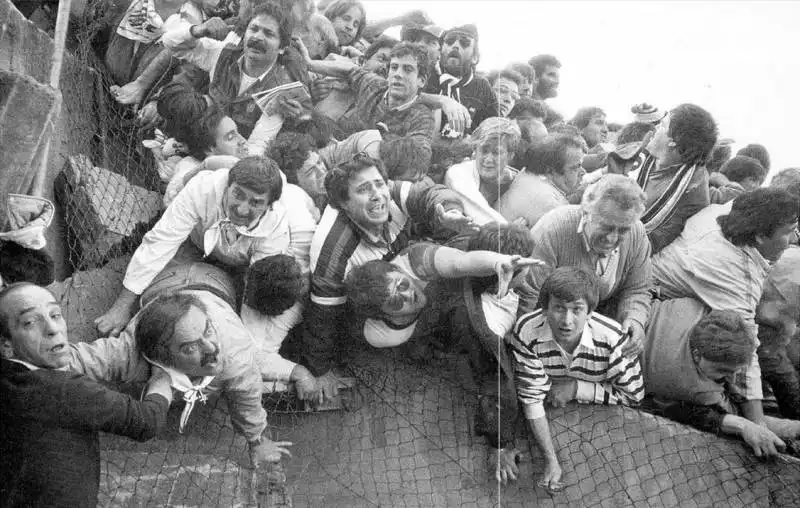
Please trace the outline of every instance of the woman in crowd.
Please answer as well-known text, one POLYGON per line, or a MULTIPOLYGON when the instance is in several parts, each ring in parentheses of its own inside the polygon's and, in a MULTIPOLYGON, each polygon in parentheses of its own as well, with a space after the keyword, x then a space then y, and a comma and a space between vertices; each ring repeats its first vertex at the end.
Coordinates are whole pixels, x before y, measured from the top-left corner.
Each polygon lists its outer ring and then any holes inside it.
POLYGON ((494 207, 500 197, 509 187, 518 171, 508 165, 516 150, 521 136, 519 128, 513 121, 498 117, 491 117, 482 122, 472 134, 471 139, 474 148, 473 159, 454 165, 445 173, 444 184, 458 192, 464 204, 466 214, 474 219, 478 225, 493 221, 504 223, 508 222, 494 207))

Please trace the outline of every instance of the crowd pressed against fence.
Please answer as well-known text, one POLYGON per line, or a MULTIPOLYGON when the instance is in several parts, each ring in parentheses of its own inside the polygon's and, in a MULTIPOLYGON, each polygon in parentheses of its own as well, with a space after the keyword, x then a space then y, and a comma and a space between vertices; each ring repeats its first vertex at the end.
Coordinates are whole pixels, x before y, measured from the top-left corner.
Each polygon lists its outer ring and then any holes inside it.
MULTIPOLYGON (((759 460, 780 462, 800 475, 790 456, 800 435, 800 350, 796 331, 800 313, 800 168, 783 168, 763 187, 771 163, 766 148, 753 142, 734 155, 710 113, 697 104, 633 105, 630 124, 611 124, 600 107, 587 105, 566 121, 547 101, 558 94, 560 60, 544 53, 487 73, 478 70, 481 40, 477 25, 452 26, 418 11, 376 22, 358 0, 126 1, 92 2, 72 30, 82 61, 100 73, 90 107, 98 117, 98 134, 85 148, 88 172, 137 196, 106 199, 102 206, 118 211, 126 198, 139 222, 117 227, 128 238, 109 249, 82 228, 82 205, 69 174, 59 182, 74 278, 125 258, 123 284, 93 323, 98 340, 67 340, 81 323, 66 322, 56 296, 42 286, 52 279, 46 262, 3 273, 0 312, 2 344, 2 505, 94 506, 107 500, 108 479, 101 488, 99 430, 141 441, 173 435, 167 450, 130 444, 166 469, 181 438, 222 480, 186 488, 211 490, 198 504, 235 503, 228 495, 236 473, 225 456, 242 437, 252 466, 300 460, 287 436, 300 426, 319 452, 319 469, 359 504, 410 504, 436 494, 419 490, 394 498, 406 476, 456 491, 449 479, 486 473, 502 490, 529 483, 558 502, 575 485, 585 504, 621 495, 632 503, 650 500, 610 481, 630 473, 660 478, 657 466, 669 444, 709 467, 718 454, 753 466, 737 470, 739 503, 767 484, 770 502, 798 502, 800 493, 783 470, 763 474, 759 460), (461 418, 487 450, 482 472, 468 471, 459 446, 461 418), (365 469, 336 470, 327 453, 372 455, 375 482, 364 481, 365 469), (663 432, 670 420, 742 442, 726 452, 703 441, 710 434, 663 432), (618 471, 594 463, 611 451, 636 461, 618 471), (538 460, 534 469, 519 466, 528 439, 538 460), (227 403, 227 414, 203 403, 218 393, 227 403), (399 24, 402 41, 382 34, 399 24), (154 201, 157 214, 141 211, 154 201)), ((665 462, 668 480, 701 496, 691 478, 665 462)), ((122 460, 121 477, 134 459, 104 451, 104 477, 122 460)), ((46 258, 30 234, 4 240, 46 258)), ((147 493, 135 490, 133 502, 148 503, 147 493)), ((437 504, 469 504, 449 497, 437 504)))

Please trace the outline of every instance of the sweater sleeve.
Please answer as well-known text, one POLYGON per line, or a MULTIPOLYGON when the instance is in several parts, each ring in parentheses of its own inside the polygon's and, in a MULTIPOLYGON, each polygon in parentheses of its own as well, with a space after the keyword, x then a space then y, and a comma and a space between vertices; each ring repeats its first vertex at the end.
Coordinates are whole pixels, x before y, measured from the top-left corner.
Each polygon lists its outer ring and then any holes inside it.
POLYGON ((464 207, 457 193, 442 185, 436 184, 427 177, 418 182, 390 182, 390 195, 402 210, 410 217, 412 221, 427 233, 440 237, 449 238, 454 236, 456 232, 442 227, 437 218, 436 206, 441 204, 445 211, 454 210, 464 211, 464 207))
POLYGON ((228 405, 232 424, 235 430, 244 436, 249 442, 261 436, 267 426, 267 416, 262 404, 262 381, 260 373, 254 361, 248 363, 248 368, 244 368, 238 375, 227 380, 224 385, 223 393, 228 405))
POLYGON ((619 298, 618 321, 623 322, 629 318, 638 322, 644 330, 648 320, 652 298, 650 292, 652 285, 651 249, 642 224, 638 222, 636 226, 630 233, 631 236, 625 269, 625 277, 618 292, 619 298))
POLYGON ((166 424, 166 415, 169 403, 162 395, 150 394, 141 401, 115 391, 76 373, 40 369, 15 376, 3 381, 7 386, 3 393, 12 388, 14 396, 3 401, 13 413, 24 418, 55 426, 109 432, 142 441, 150 439, 162 431, 166 424))
POLYGON ((402 133, 396 132, 386 133, 379 146, 380 158, 384 161, 389 177, 396 180, 418 181, 426 176, 430 164, 432 152, 431 145, 434 133, 434 115, 430 110, 424 107, 413 107, 408 112, 408 130, 402 133))
POLYGON ((633 358, 623 356, 620 348, 616 347, 611 353, 607 375, 607 382, 593 383, 578 379, 578 388, 576 399, 580 402, 615 405, 620 404, 634 406, 641 402, 644 395, 644 388, 639 357, 633 358))

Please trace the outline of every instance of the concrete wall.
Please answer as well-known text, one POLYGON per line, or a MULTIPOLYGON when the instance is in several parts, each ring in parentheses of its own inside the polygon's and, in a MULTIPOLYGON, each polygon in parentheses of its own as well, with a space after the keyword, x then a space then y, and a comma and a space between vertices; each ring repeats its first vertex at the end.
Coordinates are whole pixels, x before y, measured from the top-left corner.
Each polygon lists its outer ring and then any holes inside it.
MULTIPOLYGON (((72 54, 66 54, 59 86, 62 93, 61 110, 53 130, 48 162, 44 177, 43 196, 53 200, 53 181, 63 167, 68 155, 82 153, 91 153, 91 146, 98 130, 96 114, 97 81, 94 73, 72 54)), ((23 17, 15 8, 10 0, 0 0, 0 69, 29 76, 43 84, 48 84, 54 44, 49 36, 23 17)), ((56 275, 59 280, 68 275, 66 265, 65 225, 62 214, 58 213, 48 233, 48 249, 56 263, 56 275)), ((9 192, 9 188, 0 188, 1 193, 9 192)), ((4 146, 3 151, 16 148, 4 146)), ((81 9, 86 2, 79 2, 81 9)), ((15 126, 4 125, 10 129, 15 126)), ((37 114, 31 110, 30 115, 37 114)), ((37 167, 30 171, 38 171, 37 167)))

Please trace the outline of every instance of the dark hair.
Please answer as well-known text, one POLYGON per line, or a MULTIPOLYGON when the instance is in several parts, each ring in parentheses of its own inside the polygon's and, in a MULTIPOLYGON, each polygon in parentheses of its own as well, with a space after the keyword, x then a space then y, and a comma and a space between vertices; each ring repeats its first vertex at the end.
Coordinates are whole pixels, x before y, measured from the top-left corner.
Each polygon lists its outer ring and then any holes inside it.
POLYGON ((508 116, 509 119, 516 119, 526 112, 530 112, 535 118, 539 118, 543 123, 547 118, 547 110, 543 102, 544 101, 535 100, 528 97, 521 97, 515 104, 508 116))
POLYGON ((706 167, 709 173, 718 172, 724 163, 730 159, 732 154, 732 149, 730 144, 716 144, 706 163, 706 167))
POLYGON ((278 254, 259 259, 248 268, 243 298, 243 302, 257 311, 264 315, 271 316, 279 315, 294 305, 301 297, 304 289, 303 276, 300 267, 293 257, 285 254, 278 254))
POLYGON ((748 144, 737 152, 737 155, 741 155, 750 157, 755 159, 769 172, 771 165, 770 157, 766 148, 760 144, 748 144))
POLYGON ((539 307, 547 311, 551 297, 568 302, 572 302, 582 299, 587 303, 588 311, 592 312, 596 309, 599 299, 599 284, 596 275, 582 267, 573 266, 556 268, 547 278, 542 285, 539 296, 539 307))
POLYGON ((330 206, 336 209, 342 210, 342 205, 348 201, 349 197, 349 181, 357 174, 365 170, 372 168, 376 168, 385 181, 387 178, 386 173, 382 162, 378 159, 373 158, 366 155, 359 154, 351 160, 340 164, 335 167, 326 174, 324 183, 330 206))
POLYGON ((170 353, 170 345, 175 333, 175 327, 179 320, 185 316, 193 306, 206 313, 207 309, 201 300, 194 294, 183 292, 174 292, 157 297, 140 312, 138 321, 135 328, 135 342, 140 352, 152 360, 163 363, 168 366, 172 364, 172 357, 170 353))
MULTIPOLYGON (((533 238, 528 228, 517 224, 501 224, 494 222, 489 222, 479 227, 477 231, 471 233, 467 241, 466 250, 470 252, 475 251, 490 251, 508 255, 530 256, 534 247, 533 238)), ((473 277, 473 285, 482 292, 493 290, 497 287, 497 275, 490 275, 483 277, 473 277)))
POLYGON ((367 22, 365 8, 361 1, 357 0, 336 0, 325 9, 323 13, 332 23, 336 17, 345 15, 352 7, 357 7, 361 13, 360 24, 353 38, 353 43, 357 42, 361 37, 366 26, 367 22))
POLYGON ((712 151, 717 142, 718 134, 717 126, 711 114, 704 109, 694 104, 682 104, 670 111, 669 136, 674 142, 681 160, 685 164, 692 164, 703 165, 712 151))
POLYGON ((529 60, 528 64, 533 67, 537 76, 541 77, 545 72, 546 68, 552 66, 557 68, 561 68, 561 63, 555 56, 547 54, 541 54, 533 57, 529 60))
POLYGON ((386 48, 390 49, 397 45, 400 41, 394 38, 387 35, 382 35, 375 39, 366 50, 363 58, 365 61, 370 59, 381 49, 386 48))
POLYGON ((228 186, 236 184, 253 192, 260 194, 268 194, 269 205, 281 198, 283 183, 278 165, 270 158, 258 156, 249 156, 238 161, 230 170, 228 180, 228 186))
POLYGON ((641 142, 649 132, 655 131, 656 125, 648 122, 631 122, 622 127, 618 135, 616 143, 617 145, 621 145, 634 142, 641 142))
POLYGON ((431 159, 429 168, 427 175, 436 183, 443 183, 444 176, 450 167, 471 157, 474 150, 470 142, 463 138, 453 138, 442 136, 433 138, 431 145, 431 159))
MULTIPOLYGON (((291 10, 294 0, 271 0, 267 1, 254 1, 251 14, 242 25, 244 31, 254 19, 259 16, 269 16, 277 23, 279 31, 280 47, 285 48, 289 46, 291 42, 291 37, 294 30, 294 21, 291 15, 291 10)), ((241 38, 243 43, 244 37, 241 38)))
POLYGON ((756 236, 770 236, 779 228, 797 221, 800 210, 800 199, 784 190, 767 187, 757 189, 741 194, 734 199, 730 213, 716 218, 723 234, 730 242, 737 246, 757 246, 756 236))
POLYGON ((516 62, 509 64, 509 68, 520 74, 523 79, 531 83, 535 82, 536 76, 536 72, 534 68, 529 64, 524 62, 516 62))
POLYGON ((326 116, 312 110, 310 118, 304 117, 300 119, 287 118, 284 122, 280 132, 295 132, 311 136, 313 140, 313 145, 316 149, 320 149, 329 145, 335 138, 342 139, 345 137, 341 132, 335 121, 326 116))
POLYGON ((349 304, 356 314, 365 317, 379 319, 385 315, 382 306, 389 299, 388 274, 399 269, 388 261, 380 260, 371 260, 359 266, 352 268, 345 279, 346 293, 349 304))
POLYGON ((32 250, 24 247, 13 241, 6 241, 0 240, 0 273, 4 282, 8 284, 26 281, 45 287, 55 280, 55 264, 47 249, 32 250))
MULTIPOLYGON (((188 145, 194 139, 196 126, 200 119, 209 112, 209 103, 206 97, 182 82, 171 82, 163 87, 159 93, 156 106, 159 116, 163 119, 162 130, 168 136, 188 145)), ((204 144, 198 141, 194 141, 195 150, 193 156, 201 155, 199 159, 205 158, 205 149, 196 150, 196 147, 204 144)), ((213 138, 207 148, 213 145, 213 138)))
POLYGON ((418 75, 424 79, 428 79, 429 61, 427 49, 422 44, 405 42, 401 42, 393 47, 389 58, 401 58, 409 55, 413 56, 417 63, 418 75))
POLYGON ((786 168, 782 170, 773 177, 770 183, 770 187, 778 189, 782 189, 787 191, 791 194, 800 197, 800 168, 795 167, 793 168, 786 168))
POLYGON ((611 123, 607 123, 607 127, 608 131, 613 133, 622 131, 623 125, 619 123, 615 122, 609 122, 611 123))
POLYGON ((498 71, 499 70, 492 71, 487 75, 487 79, 492 86, 494 86, 499 78, 504 78, 509 80, 515 83, 520 87, 523 83, 525 78, 519 73, 513 69, 509 68, 505 68, 498 71))
POLYGON ((567 149, 572 148, 582 150, 583 145, 580 139, 574 136, 562 134, 549 135, 539 142, 527 149, 523 157, 525 171, 535 174, 544 175, 553 173, 561 175, 564 174, 564 167, 567 162, 567 149))
POLYGON ((721 167, 720 172, 730 180, 738 183, 750 178, 762 183, 765 178, 767 171, 758 160, 751 157, 741 155, 737 155, 729 160, 721 167))
POLYGON ((282 132, 270 143, 268 157, 275 161, 285 174, 288 183, 298 184, 297 172, 303 165, 313 150, 313 146, 314 140, 310 135, 293 132, 282 132))
POLYGON ((708 361, 733 366, 748 364, 756 347, 755 341, 742 318, 737 312, 716 310, 711 312, 693 327, 689 336, 690 349, 697 352, 700 356, 708 361))
POLYGON ((591 107, 583 107, 578 110, 573 118, 568 123, 573 125, 581 130, 588 126, 594 116, 606 116, 606 114, 602 108, 593 106, 591 107))
POLYGON ((39 287, 43 287, 31 282, 25 281, 16 282, 6 285, 4 288, 0 289, 0 337, 11 339, 11 334, 10 325, 3 310, 3 301, 11 296, 16 291, 30 286, 39 287))

